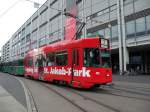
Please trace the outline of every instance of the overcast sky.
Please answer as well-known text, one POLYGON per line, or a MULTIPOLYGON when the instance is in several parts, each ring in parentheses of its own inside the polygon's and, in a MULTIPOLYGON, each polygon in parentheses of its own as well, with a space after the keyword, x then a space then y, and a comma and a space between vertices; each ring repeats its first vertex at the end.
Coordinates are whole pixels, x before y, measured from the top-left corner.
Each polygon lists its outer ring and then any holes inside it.
MULTIPOLYGON (((0 50, 3 50, 1 49, 4 44, 10 39, 13 33, 15 33, 19 27, 21 27, 22 24, 26 22, 26 20, 38 9, 34 8, 34 4, 31 2, 24 0, 0 0, 0 50)), ((47 1, 45 0, 30 0, 33 1, 37 2, 41 4, 42 4, 47 1)))

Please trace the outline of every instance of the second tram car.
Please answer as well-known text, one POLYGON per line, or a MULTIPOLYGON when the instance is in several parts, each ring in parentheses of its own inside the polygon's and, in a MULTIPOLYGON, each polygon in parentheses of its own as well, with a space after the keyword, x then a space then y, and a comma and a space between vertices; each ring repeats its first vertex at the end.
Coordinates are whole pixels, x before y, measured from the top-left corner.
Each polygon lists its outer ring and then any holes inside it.
POLYGON ((112 75, 111 62, 110 51, 109 40, 107 39, 96 37, 92 37, 94 38, 84 38, 76 40, 66 40, 54 43, 54 44, 47 45, 37 49, 31 50, 33 51, 28 52, 24 60, 25 74, 23 74, 27 77, 31 77, 35 79, 59 83, 59 82, 68 84, 74 87, 85 88, 90 88, 94 86, 97 86, 112 82, 112 75))

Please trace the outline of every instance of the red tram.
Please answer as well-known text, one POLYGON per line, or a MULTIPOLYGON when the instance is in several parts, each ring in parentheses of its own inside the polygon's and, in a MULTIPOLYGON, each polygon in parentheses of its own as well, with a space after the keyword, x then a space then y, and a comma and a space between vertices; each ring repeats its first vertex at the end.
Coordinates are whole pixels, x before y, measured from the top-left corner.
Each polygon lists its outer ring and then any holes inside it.
POLYGON ((93 37, 95 38, 84 38, 76 40, 66 40, 54 43, 54 44, 47 45, 37 49, 31 50, 33 51, 28 52, 24 60, 25 68, 25 76, 35 78, 33 79, 48 81, 53 82, 57 82, 66 83, 74 87, 85 88, 90 88, 94 86, 97 86, 112 82, 112 75, 111 62, 110 51, 109 40, 107 39, 102 38, 98 37, 93 37))

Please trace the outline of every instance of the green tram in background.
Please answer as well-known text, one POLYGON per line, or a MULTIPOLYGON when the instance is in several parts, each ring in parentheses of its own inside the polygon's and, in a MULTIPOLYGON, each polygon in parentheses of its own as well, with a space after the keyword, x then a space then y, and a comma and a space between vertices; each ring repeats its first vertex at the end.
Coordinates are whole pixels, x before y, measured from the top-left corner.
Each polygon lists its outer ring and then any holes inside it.
POLYGON ((21 60, 11 61, 13 62, 1 63, 0 66, 0 71, 3 72, 15 75, 24 75, 24 68, 23 59, 19 59, 21 60))

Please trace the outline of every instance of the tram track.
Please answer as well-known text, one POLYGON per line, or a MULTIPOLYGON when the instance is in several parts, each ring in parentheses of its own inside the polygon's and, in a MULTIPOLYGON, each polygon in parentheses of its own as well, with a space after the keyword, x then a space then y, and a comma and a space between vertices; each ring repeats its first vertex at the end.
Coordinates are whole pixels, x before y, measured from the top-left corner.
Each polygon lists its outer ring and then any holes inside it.
POLYGON ((82 97, 83 99, 92 101, 93 102, 104 107, 114 111, 115 112, 119 112, 121 111, 117 109, 108 105, 96 100, 82 94, 76 91, 71 89, 66 89, 69 91, 82 97))
MULTIPOLYGON (((119 112, 121 111, 117 109, 108 105, 96 100, 84 95, 82 95, 82 94, 75 91, 70 88, 70 89, 67 87, 61 87, 64 89, 68 91, 81 97, 85 100, 88 100, 94 103, 104 107, 105 108, 106 108, 114 112, 119 112)), ((46 85, 42 83, 40 83, 40 84, 49 89, 53 91, 62 97, 70 102, 70 100, 72 104, 73 102, 73 106, 74 104, 79 106, 79 105, 74 103, 73 101, 72 103, 72 100, 69 99, 60 93, 56 90, 52 88, 51 87, 46 85)), ((83 112, 89 112, 87 111, 81 107, 78 108, 82 108, 83 112)))
POLYGON ((128 90, 126 89, 113 87, 113 89, 118 90, 119 90, 133 94, 141 95, 146 96, 150 96, 150 94, 142 93, 134 91, 128 90))
MULTIPOLYGON (((104 88, 99 89, 101 90, 98 89, 91 92, 96 93, 100 94, 98 93, 103 94, 104 94, 116 96, 122 97, 129 98, 137 100, 141 100, 150 102, 150 99, 142 98, 130 96, 119 94, 112 92, 115 90, 116 92, 117 88, 116 90, 114 89, 112 89, 113 91, 108 90, 104 88), (105 91, 102 91, 103 90, 105 91)), ((67 89, 70 91, 75 93, 75 92, 86 99, 89 99, 85 97, 87 96, 85 96, 80 93, 70 89, 67 89)), ((118 92, 122 92, 122 90, 118 89, 120 91, 118 92)), ((133 93, 134 93, 134 92, 133 91, 133 93)), ((140 95, 141 95, 141 94, 140 93, 140 95)), ((142 95, 143 95, 143 94, 142 93, 142 95)), ((91 99, 91 98, 90 97, 90 99, 91 99)))
POLYGON ((149 92, 150 92, 150 88, 140 87, 135 87, 120 85, 122 86, 118 85, 114 85, 117 87, 119 87, 127 89, 133 89, 138 91, 149 92))
MULTIPOLYGON (((125 98, 129 98, 137 100, 141 100, 150 102, 150 99, 138 97, 126 95, 120 94, 122 92, 123 92, 123 91, 119 89, 115 89, 108 87, 105 87, 101 88, 97 90, 96 90, 93 92, 100 94, 98 93, 102 94, 106 94, 109 95, 122 97, 125 98), (119 94, 117 93, 118 91, 119 93, 119 94)), ((131 95, 136 95, 132 93, 131 95)), ((127 92, 126 91, 126 93, 127 93, 127 92)), ((139 94, 138 93, 138 95, 139 95, 139 94)), ((141 94, 140 93, 140 95, 141 95, 141 94)), ((143 97, 143 94, 142 95, 143 97)))
POLYGON ((40 112, 37 106, 34 96, 32 94, 31 90, 28 88, 30 96, 33 102, 34 108, 32 108, 32 111, 35 112, 40 112))
MULTIPOLYGON (((41 82, 43 81, 28 79, 31 81, 33 81, 37 83, 51 91, 59 96, 71 104, 77 108, 82 112, 90 112, 86 110, 77 104, 75 102, 64 96, 60 93, 54 89, 45 85, 46 84, 43 84, 47 82, 41 82)), ((33 97, 31 90, 30 90, 28 86, 27 88, 31 94, 31 96, 34 100, 33 100, 35 105, 36 105, 36 109, 37 111, 34 112, 40 112, 37 107, 37 105, 35 101, 34 95, 33 97)), ((23 81, 24 83, 26 82, 24 81, 23 81)), ((25 80, 27 80, 26 78, 25 80)), ((23 79, 24 79, 24 78, 23 77, 23 79)))
MULTIPOLYGON (((39 82, 37 83, 45 87, 56 94, 64 99, 70 103, 77 108, 83 112, 91 112, 85 109, 81 106, 74 102, 75 101, 68 98, 55 89, 49 86, 48 83, 41 81, 36 80, 32 80, 30 81, 39 82)), ((115 112, 119 112, 121 111, 113 107, 101 102, 91 98, 87 96, 83 95, 82 94, 77 92, 73 90, 72 89, 72 88, 61 86, 61 88, 66 90, 81 97, 82 97, 82 99, 91 101, 92 102, 105 108, 110 110, 111 111, 115 112)), ((56 86, 58 85, 53 85, 56 86)), ((38 110, 37 112, 39 112, 38 110)))
MULTIPOLYGON (((109 95, 122 97, 129 98, 137 100, 141 100, 150 102, 150 99, 142 98, 130 96, 119 94, 113 92, 108 90, 105 90, 105 88, 100 90, 104 90, 106 91, 101 91, 97 90, 91 91, 94 93, 99 93, 97 94, 101 93, 99 94, 104 94, 107 95, 105 94, 109 95)), ((69 89, 65 87, 64 88, 71 92, 75 93, 79 95, 85 99, 89 99, 94 101, 98 103, 96 104, 100 104, 100 102, 86 96, 85 96, 82 94, 78 92, 71 89, 69 89)), ((116 91, 116 90, 115 89, 115 91, 116 91)), ((103 105, 103 104, 102 103, 102 105, 103 105)), ((105 104, 104 103, 104 105, 105 105, 105 104)), ((110 106, 110 108, 111 108, 111 107, 110 106)))
POLYGON ((60 93, 56 90, 51 87, 47 86, 44 84, 40 82, 40 86, 41 85, 45 87, 51 91, 55 93, 59 96, 66 100, 67 101, 79 109, 83 112, 89 112, 77 104, 72 100, 71 100, 60 93))
MULTIPOLYGON (((91 112, 89 111, 77 103, 76 100, 72 99, 69 98, 58 90, 53 87, 50 87, 52 86, 48 84, 50 83, 47 83, 35 80, 30 80, 36 82, 42 86, 44 86, 46 88, 59 96, 64 99, 71 104, 80 110, 80 111, 85 112, 91 112)), ((75 90, 74 90, 71 88, 65 86, 61 86, 60 88, 59 86, 59 89, 63 89, 69 91, 71 93, 75 94, 79 96, 84 100, 87 100, 103 107, 110 110, 111 111, 116 112, 120 112, 120 110, 115 108, 114 107, 104 103, 100 101, 94 99, 75 90)), ((105 91, 103 91, 95 90, 91 92, 96 93, 98 93, 108 95, 116 96, 125 98, 129 98, 137 100, 141 100, 150 102, 150 100, 145 98, 131 96, 125 95, 114 93, 114 91, 116 92, 116 90, 116 89, 111 88, 110 90, 107 86, 106 88, 104 88, 105 91)), ((117 90, 117 91, 123 91, 121 90, 117 90)), ((134 92, 131 94, 135 94, 134 92)), ((103 87, 102 89, 100 90, 103 90, 103 87)), ((56 86, 58 85, 53 85, 56 86)), ((83 91, 82 89, 81 91, 83 91)))
POLYGON ((123 88, 111 86, 105 86, 104 89, 106 87, 107 88, 116 90, 125 92, 133 94, 146 96, 150 96, 150 94, 138 92, 130 90, 127 88, 123 88))
MULTIPOLYGON (((83 95, 82 94, 77 92, 73 90, 72 89, 72 88, 61 86, 61 88, 66 90, 81 97, 85 100, 88 100, 92 102, 105 108, 110 110, 111 111, 115 112, 119 112, 121 111, 113 107, 101 102, 91 98, 87 96, 83 95)), ((56 94, 64 99, 70 103, 77 108, 83 112, 91 112, 85 109, 81 106, 74 102, 75 101, 68 98, 55 89, 49 86, 48 87, 48 83, 41 81, 36 80, 32 80, 30 81, 39 82, 37 83, 45 87, 56 94)), ((35 102, 34 102, 35 104, 37 103, 35 102)), ((37 108, 35 109, 39 110, 37 108)), ((57 86, 56 84, 55 86, 57 86)), ((38 112, 40 111, 36 111, 38 112)))
POLYGON ((150 102, 150 100, 149 99, 136 97, 124 95, 115 93, 112 93, 108 92, 110 93, 106 92, 107 93, 103 92, 97 92, 97 93, 110 95, 115 96, 119 96, 120 97, 132 99, 139 100, 146 101, 150 102))
MULTIPOLYGON (((24 80, 25 78, 20 76, 14 76, 9 74, 9 75, 7 74, 8 77, 13 77, 18 80, 20 83, 23 83, 22 87, 24 84, 25 88, 24 89, 26 89, 27 95, 29 96, 30 99, 30 101, 25 101, 28 103, 27 105, 29 104, 31 106, 31 111, 29 107, 27 107, 27 112, 40 112, 37 106, 37 104, 34 97, 29 87, 28 87, 27 83, 24 80)), ((24 91, 25 91, 25 90, 24 91)), ((26 99, 27 100, 27 99, 26 99)))
MULTIPOLYGON (((31 106, 32 110, 32 112, 40 112, 40 110, 38 108, 37 104, 33 95, 30 88, 28 87, 27 83, 23 80, 22 79, 23 79, 25 78, 21 78, 21 80, 22 81, 27 89, 29 97, 30 97, 31 106)), ((16 78, 18 78, 17 76, 16 78)))

